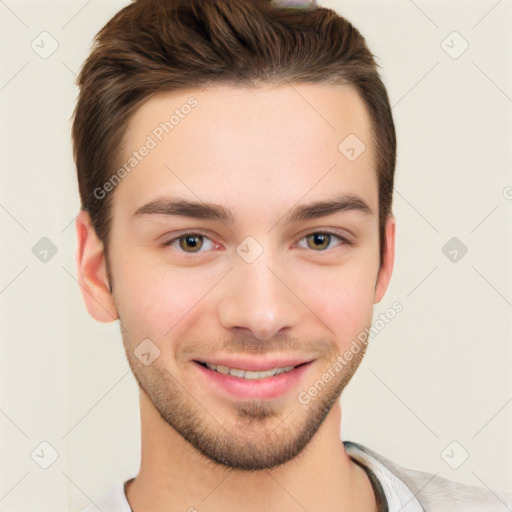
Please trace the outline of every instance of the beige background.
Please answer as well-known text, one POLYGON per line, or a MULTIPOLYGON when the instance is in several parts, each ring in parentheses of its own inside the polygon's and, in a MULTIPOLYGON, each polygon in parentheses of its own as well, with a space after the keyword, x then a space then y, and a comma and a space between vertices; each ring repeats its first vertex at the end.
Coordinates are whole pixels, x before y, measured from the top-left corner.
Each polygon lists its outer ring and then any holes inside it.
MULTIPOLYGON (((511 263, 512 259, 511 88, 510 49, 511 3, 505 0, 437 1, 320 1, 322 5, 338 10, 361 30, 379 61, 393 106, 399 144, 394 210, 398 221, 396 267, 386 298, 375 310, 376 316, 399 300, 404 310, 373 339, 365 362, 343 396, 343 439, 360 442, 405 466, 435 473, 469 484, 512 491, 511 263), (454 236, 468 248, 467 254, 453 263, 441 249, 454 236), (457 470, 449 466, 458 465, 467 451, 469 457, 457 470)), ((127 2, 96 0, 37 1, 0 0, 0 142, 1 146, 0 231, 0 316, 2 341, 0 347, 0 511, 76 511, 119 481, 137 473, 140 447, 137 387, 126 362, 117 324, 98 324, 87 315, 76 281, 74 220, 79 203, 70 143, 70 119, 76 96, 74 78, 87 54, 93 35, 127 2), (44 264, 31 250, 44 236, 51 240, 58 252, 44 264), (40 53, 58 42, 58 48, 44 59, 31 47, 32 41, 40 53), (39 443, 48 442, 59 456, 47 470, 38 465, 51 462, 52 449, 39 443)))

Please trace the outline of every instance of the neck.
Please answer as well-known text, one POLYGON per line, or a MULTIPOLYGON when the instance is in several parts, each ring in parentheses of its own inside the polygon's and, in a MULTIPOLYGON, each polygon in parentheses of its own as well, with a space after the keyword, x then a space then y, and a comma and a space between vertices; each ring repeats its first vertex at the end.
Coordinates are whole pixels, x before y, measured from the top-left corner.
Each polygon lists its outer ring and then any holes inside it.
POLYGON ((363 469, 353 462, 346 453, 340 437, 341 409, 339 401, 333 406, 318 431, 299 456, 275 468, 251 472, 235 470, 214 463, 196 450, 163 420, 145 393, 140 394, 141 418, 141 466, 137 477, 127 484, 126 494, 133 512, 151 511, 155 512, 194 511, 206 510, 216 512, 235 509, 240 512, 255 512, 263 509, 269 512, 314 510, 347 511, 376 511, 376 502, 371 484, 363 469))

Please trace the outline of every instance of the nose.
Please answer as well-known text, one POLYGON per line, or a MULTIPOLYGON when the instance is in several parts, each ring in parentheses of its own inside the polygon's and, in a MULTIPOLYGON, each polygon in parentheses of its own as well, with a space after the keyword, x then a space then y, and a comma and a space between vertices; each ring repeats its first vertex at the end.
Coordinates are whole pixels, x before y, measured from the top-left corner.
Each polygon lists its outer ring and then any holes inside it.
POLYGON ((264 252, 255 262, 248 263, 241 259, 235 262, 234 267, 224 281, 219 302, 218 313, 220 322, 225 329, 230 330, 237 328, 249 331, 254 338, 262 341, 271 339, 286 329, 294 327, 304 313, 301 309, 302 303, 293 292, 293 287, 288 284, 287 273, 281 271, 266 257, 264 252))

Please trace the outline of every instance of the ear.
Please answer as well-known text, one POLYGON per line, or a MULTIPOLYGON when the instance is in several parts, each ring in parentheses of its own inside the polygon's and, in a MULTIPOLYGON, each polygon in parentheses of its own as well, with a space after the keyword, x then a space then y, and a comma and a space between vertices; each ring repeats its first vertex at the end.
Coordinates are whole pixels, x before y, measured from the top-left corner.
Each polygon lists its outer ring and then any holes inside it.
POLYGON ((118 313, 110 290, 103 244, 97 236, 87 211, 81 210, 75 221, 77 239, 76 262, 78 274, 78 280, 83 298, 90 315, 99 322, 111 322, 118 319, 118 313))
POLYGON ((386 291, 391 278, 394 263, 395 251, 395 234, 396 222, 394 216, 389 216, 386 222, 385 231, 385 241, 384 239, 385 246, 382 258, 382 262, 377 279, 374 297, 374 303, 380 302, 386 291))

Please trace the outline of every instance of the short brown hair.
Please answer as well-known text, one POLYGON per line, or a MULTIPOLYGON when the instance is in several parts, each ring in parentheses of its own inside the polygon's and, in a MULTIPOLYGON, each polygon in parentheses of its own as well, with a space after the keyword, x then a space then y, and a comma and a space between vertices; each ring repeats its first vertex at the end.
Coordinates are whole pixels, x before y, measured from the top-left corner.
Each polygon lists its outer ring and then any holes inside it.
POLYGON ((345 84, 355 87, 366 106, 371 120, 379 195, 379 229, 381 263, 383 254, 386 220, 391 213, 396 151, 396 136, 388 95, 379 75, 376 62, 360 32, 333 10, 312 5, 301 8, 276 6, 269 0, 136 0, 117 13, 96 35, 91 53, 85 62, 77 79, 79 93, 72 126, 73 151, 75 160, 82 208, 88 211, 94 228, 107 253, 112 214, 112 192, 99 199, 94 192, 105 184, 121 164, 121 145, 129 118, 142 103, 156 93, 223 83, 241 86, 295 82, 345 84))

